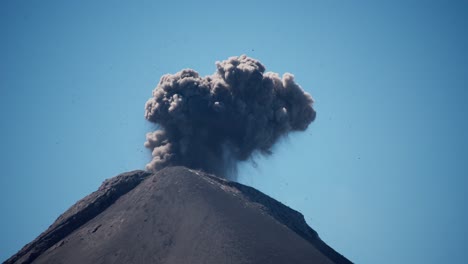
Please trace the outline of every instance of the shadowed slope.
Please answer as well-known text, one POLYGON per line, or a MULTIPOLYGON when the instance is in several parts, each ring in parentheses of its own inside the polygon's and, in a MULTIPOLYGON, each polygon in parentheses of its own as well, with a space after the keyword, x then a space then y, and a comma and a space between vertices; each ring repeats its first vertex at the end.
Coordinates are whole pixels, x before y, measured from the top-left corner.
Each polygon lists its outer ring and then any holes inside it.
MULTIPOLYGON (((48 243, 43 243, 44 233, 5 263, 67 263, 260 263, 350 263, 347 259, 338 254, 321 241, 316 234, 305 222, 302 215, 252 188, 224 180, 182 167, 170 167, 150 176, 142 172, 134 172, 137 181, 145 180, 128 192, 120 192, 118 197, 108 205, 104 195, 98 191, 90 195, 98 199, 83 199, 57 220, 48 231, 55 234, 56 239, 48 243), (82 219, 72 232, 61 232, 57 227, 63 225, 65 219, 82 219), (95 207, 102 211, 91 218, 83 217, 84 209, 97 202, 107 206, 95 207), (43 245, 42 249, 37 251, 37 245, 43 245), (31 259, 31 253, 31 249, 35 255, 31 259)), ((112 185, 106 184, 102 188, 114 189, 112 185)))
POLYGON ((65 212, 45 231, 34 240, 26 245, 17 253, 4 262, 5 264, 12 263, 30 263, 46 250, 103 211, 117 200, 121 196, 131 190, 147 177, 152 174, 139 170, 125 173, 104 181, 98 190, 80 200, 65 212))

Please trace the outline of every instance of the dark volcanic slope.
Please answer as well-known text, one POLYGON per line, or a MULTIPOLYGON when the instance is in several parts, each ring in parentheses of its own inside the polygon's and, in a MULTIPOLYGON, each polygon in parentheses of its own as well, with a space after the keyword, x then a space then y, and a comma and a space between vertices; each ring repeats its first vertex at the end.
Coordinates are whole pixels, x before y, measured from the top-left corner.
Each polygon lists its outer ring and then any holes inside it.
POLYGON ((11 258, 4 263, 160 263, 164 264, 201 263, 351 263, 320 240, 315 232, 305 222, 302 215, 252 188, 181 167, 170 167, 153 175, 140 171, 124 174, 105 182, 99 190, 80 201, 60 217, 49 229, 11 258))

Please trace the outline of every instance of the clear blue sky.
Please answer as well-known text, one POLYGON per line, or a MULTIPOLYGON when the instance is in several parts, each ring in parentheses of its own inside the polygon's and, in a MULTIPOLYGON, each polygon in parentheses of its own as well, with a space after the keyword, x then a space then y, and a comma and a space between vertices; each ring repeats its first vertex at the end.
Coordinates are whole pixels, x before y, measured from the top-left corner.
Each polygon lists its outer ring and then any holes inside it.
POLYGON ((151 155, 143 146, 145 135, 152 128, 144 118, 144 104, 162 75, 190 67, 205 75, 215 72, 214 61, 244 53, 263 62, 269 71, 295 73, 297 82, 316 99, 317 119, 305 133, 294 134, 277 146, 271 158, 256 158, 257 168, 246 162, 240 169, 240 182, 253 186, 303 213, 308 223, 335 249, 357 263, 465 263, 468 250, 468 153, 468 105, 468 6, 466 1, 188 1, 24 1, 2 0, 0 4, 0 113, 1 125, 0 260, 4 260, 42 232, 65 210, 79 199, 97 189, 104 179, 125 171, 144 168, 151 155))

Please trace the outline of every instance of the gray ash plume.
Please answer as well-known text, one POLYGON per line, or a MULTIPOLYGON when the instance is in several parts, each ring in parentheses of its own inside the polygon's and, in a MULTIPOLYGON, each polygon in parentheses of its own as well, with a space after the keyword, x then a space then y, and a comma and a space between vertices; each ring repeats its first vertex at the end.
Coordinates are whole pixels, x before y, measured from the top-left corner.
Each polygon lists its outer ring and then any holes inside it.
POLYGON ((145 167, 151 171, 157 171, 164 167, 180 165, 195 169, 200 169, 220 176, 234 178, 237 162, 247 160, 256 152, 267 155, 271 153, 272 146, 283 136, 292 131, 304 131, 315 118, 316 113, 312 106, 314 99, 295 82, 293 74, 285 73, 281 79, 277 73, 265 72, 265 67, 259 61, 243 55, 216 63, 217 70, 213 75, 202 77, 193 69, 185 69, 175 74, 167 74, 162 77, 152 96, 147 102, 145 108, 146 119, 159 125, 159 129, 147 134, 146 147, 152 150, 152 161, 145 167))

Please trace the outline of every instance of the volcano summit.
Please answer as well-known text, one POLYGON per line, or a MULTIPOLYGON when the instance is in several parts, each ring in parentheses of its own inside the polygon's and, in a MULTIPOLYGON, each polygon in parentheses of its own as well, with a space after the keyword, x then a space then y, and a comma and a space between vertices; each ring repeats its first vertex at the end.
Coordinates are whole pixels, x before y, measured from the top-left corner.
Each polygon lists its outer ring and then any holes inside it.
POLYGON ((8 264, 17 263, 51 264, 66 263, 151 263, 170 264, 193 263, 279 263, 352 263, 324 243, 313 229, 306 224, 302 215, 277 201, 250 187, 223 179, 184 167, 168 167, 156 173, 137 171, 126 173, 105 181, 98 190, 79 201, 57 219, 47 230, 4 263, 8 264))

